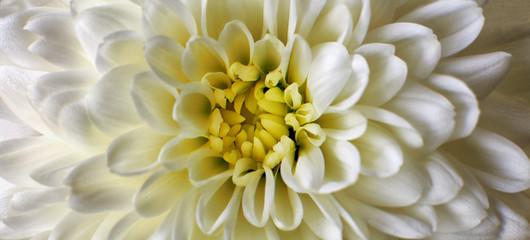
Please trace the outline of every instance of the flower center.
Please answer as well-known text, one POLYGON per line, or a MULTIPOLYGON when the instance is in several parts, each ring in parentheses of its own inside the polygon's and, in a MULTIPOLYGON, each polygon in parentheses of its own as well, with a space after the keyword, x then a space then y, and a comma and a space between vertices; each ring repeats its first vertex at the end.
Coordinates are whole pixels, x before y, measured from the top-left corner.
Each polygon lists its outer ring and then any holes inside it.
POLYGON ((312 144, 320 146, 324 139, 322 130, 318 124, 312 123, 316 118, 316 113, 312 104, 304 102, 304 96, 300 93, 301 87, 296 83, 288 84, 281 72, 276 70, 266 73, 260 72, 258 68, 252 64, 246 65, 236 62, 230 66, 228 74, 217 72, 205 74, 201 82, 211 88, 214 93, 216 106, 209 118, 210 148, 221 155, 226 162, 233 164, 243 158, 248 159, 242 162, 252 163, 256 167, 260 165, 272 168, 276 167, 286 155, 298 145, 308 141, 312 144))

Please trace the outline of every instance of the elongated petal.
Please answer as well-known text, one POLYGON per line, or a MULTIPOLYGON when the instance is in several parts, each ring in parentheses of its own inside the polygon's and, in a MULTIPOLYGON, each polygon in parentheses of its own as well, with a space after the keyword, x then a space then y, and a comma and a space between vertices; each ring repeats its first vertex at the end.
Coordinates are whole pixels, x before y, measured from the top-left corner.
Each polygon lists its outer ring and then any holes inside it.
POLYGON ((282 56, 281 69, 285 76, 284 76, 288 83, 296 83, 301 86, 306 80, 308 74, 310 70, 312 55, 311 50, 307 42, 302 38, 298 35, 295 35, 293 39, 288 43, 282 56))
POLYGON ((503 192, 516 192, 524 190, 530 187, 530 162, 524 152, 516 145, 507 139, 501 136, 486 130, 479 128, 469 137, 455 142, 450 142, 447 148, 451 154, 467 165, 471 167, 473 174, 485 184, 488 186, 503 192))
POLYGON ((213 183, 209 185, 207 190, 202 193, 197 203, 196 217, 199 228, 206 234, 211 234, 217 230, 226 220, 232 212, 236 213, 239 208, 241 192, 241 188, 236 186, 229 180, 227 181, 218 181, 221 183, 213 183))
POLYGON ((169 85, 174 87, 178 87, 190 81, 182 69, 182 57, 184 50, 184 48, 174 40, 165 36, 156 36, 149 39, 146 44, 145 55, 147 62, 153 71, 158 77, 169 85))
POLYGON ((347 6, 343 4, 335 4, 330 9, 326 9, 322 12, 320 14, 312 28, 307 39, 310 46, 314 46, 320 43, 329 42, 333 42, 344 43, 352 37, 353 27, 353 20, 351 15, 347 6))
POLYGON ((293 230, 299 226, 302 220, 303 214, 303 210, 302 203, 298 194, 286 185, 281 178, 282 177, 276 176, 275 187, 274 202, 272 206, 271 213, 272 220, 273 220, 276 227, 282 230, 287 231, 293 230))
POLYGON ((250 181, 245 188, 242 198, 242 206, 244 215, 252 225, 259 227, 263 227, 267 222, 269 218, 270 211, 273 203, 275 190, 274 188, 275 180, 271 169, 267 168, 264 168, 265 172, 265 176, 261 175, 254 175, 250 181))
POLYGON ((247 26, 255 39, 259 39, 261 37, 263 30, 263 7, 264 1, 247 1, 241 2, 225 0, 204 0, 201 13, 201 26, 204 36, 207 36, 216 39, 218 38, 224 26, 229 22, 233 20, 240 20, 247 26))
POLYGON ((448 161, 444 155, 438 152, 434 152, 425 158, 422 162, 429 175, 431 184, 432 186, 425 192, 420 201, 422 203, 437 205, 445 203, 453 199, 459 192, 464 184, 464 180, 454 168, 452 164, 448 161))
POLYGON ((146 127, 142 127, 123 134, 111 143, 107 151, 107 165, 111 172, 121 175, 134 175, 143 173, 152 169, 156 166, 159 152, 162 147, 171 137, 169 136, 159 134, 146 127))
POLYGON ((343 87, 346 85, 346 81, 352 73, 352 70, 347 50, 342 45, 334 43, 326 43, 313 48, 312 51, 313 59, 312 66, 309 72, 307 82, 307 97, 313 104, 318 114, 321 115, 328 107, 338 95, 343 87))
POLYGON ((140 64, 144 62, 143 54, 144 40, 143 36, 139 32, 127 30, 113 33, 103 38, 103 42, 98 47, 95 64, 99 72, 104 73, 118 66, 132 64, 140 64))
POLYGON ((265 74, 278 68, 280 65, 282 58, 282 54, 285 48, 283 44, 280 40, 275 37, 270 35, 266 35, 263 39, 261 39, 255 43, 254 48, 252 55, 252 62, 265 74))
POLYGON ((141 65, 127 65, 122 67, 116 68, 105 74, 88 94, 86 98, 88 111, 90 118, 99 129, 110 136, 117 136, 126 131, 138 126, 142 120, 139 118, 129 91, 134 75, 142 71, 148 70, 141 65))
POLYGON ((415 23, 392 23, 370 31, 366 38, 366 43, 379 42, 393 44, 396 48, 396 56, 397 56, 407 63, 408 71, 408 78, 421 80, 428 76, 435 68, 441 56, 441 46, 431 29, 415 23))
POLYGON ((388 177, 393 175, 398 172, 403 163, 403 151, 390 132, 379 125, 375 123, 369 123, 367 126, 366 131, 362 136, 351 142, 359 151, 361 164, 361 168, 360 172, 364 175, 376 177, 388 177))
POLYGON ((300 195, 303 204, 304 210, 304 216, 303 220, 314 233, 321 238, 338 239, 342 238, 341 234, 342 234, 341 228, 342 228, 339 218, 338 212, 330 199, 328 199, 332 197, 323 195, 318 196, 300 195))
POLYGON ((363 115, 356 111, 352 110, 345 112, 329 112, 322 115, 316 122, 322 127, 325 132, 327 136, 337 139, 344 140, 352 140, 357 138, 364 134, 366 129, 367 119, 363 115))
POLYGON ((356 52, 364 56, 368 64, 368 68, 370 69, 370 76, 367 87, 359 101, 360 104, 366 104, 376 106, 383 104, 392 98, 402 87, 406 79, 408 70, 406 63, 395 55, 395 46, 388 44, 374 43, 372 44, 366 44, 357 49, 356 52))
POLYGON ((165 170, 160 170, 150 176, 142 186, 134 198, 134 205, 138 214, 145 217, 149 217, 156 216, 168 210, 179 203, 180 201, 192 186, 188 178, 188 174, 186 171, 174 172, 169 172, 165 170), (176 183, 179 187, 174 187, 176 183))
POLYGON ((106 166, 104 155, 98 155, 84 161, 73 170, 64 183, 72 189, 69 201, 69 207, 79 212, 86 213, 97 213, 106 211, 131 209, 133 196, 145 179, 145 177, 131 178, 123 178, 110 173, 106 166))
POLYGON ((346 84, 332 103, 330 107, 337 110, 345 110, 350 108, 357 103, 360 98, 365 94, 365 90, 369 82, 370 71, 368 64, 363 56, 358 54, 354 54, 352 58, 352 73, 348 79, 346 80, 346 84))
POLYGON ((222 181, 232 175, 233 170, 229 168, 229 164, 218 154, 214 152, 210 149, 201 149, 203 150, 196 151, 190 158, 188 162, 188 169, 190 177, 191 182, 196 186, 201 186, 209 183, 213 184, 216 182, 222 181))
POLYGON ((143 218, 135 212, 131 212, 120 219, 113 227, 109 233, 108 238, 111 239, 126 239, 135 238, 146 239, 150 237, 163 220, 163 216, 159 216, 150 218, 143 218))
POLYGON ((211 89, 200 83, 189 83, 182 88, 181 94, 174 105, 173 114, 173 118, 178 122, 180 126, 187 126, 181 130, 185 135, 195 137, 204 135, 208 131, 210 115, 211 111, 214 109, 215 105, 214 95, 211 89))
POLYGON ((180 127, 172 117, 172 109, 178 95, 176 91, 169 86, 162 83, 158 82, 156 77, 149 73, 146 73, 135 76, 131 86, 131 96, 138 114, 143 120, 147 122, 149 126, 160 133, 177 135, 180 131, 180 127))
POLYGON ((459 1, 453 2, 437 1, 416 9, 397 20, 403 22, 415 22, 431 28, 437 36, 442 46, 442 57, 446 57, 455 54, 466 47, 473 42, 480 32, 484 23, 484 18, 482 15, 482 10, 477 4, 472 1, 459 1))
POLYGON ((420 199, 422 193, 429 185, 427 176, 424 170, 416 163, 409 160, 404 163, 399 172, 390 177, 384 178, 371 177, 361 175, 356 183, 352 186, 345 189, 346 192, 368 204, 376 206, 384 206, 393 207, 408 206, 416 202, 420 199))
POLYGON ((165 144, 161 150, 159 157, 159 160, 164 167, 168 169, 173 171, 177 171, 182 169, 188 166, 188 162, 191 156, 198 150, 206 146, 208 142, 208 138, 203 137, 191 138, 187 138, 181 136, 173 138, 165 144))
POLYGON ((454 106, 444 97, 440 94, 420 84, 411 82, 405 84, 401 92, 393 99, 384 105, 383 107, 398 114, 409 121, 422 135, 424 143, 423 148, 427 151, 432 150, 439 146, 449 139, 454 131, 455 123, 454 116, 455 118, 454 106))
POLYGON ((452 75, 461 79, 473 90, 478 99, 483 99, 487 97, 504 77, 510 68, 511 64, 511 55, 503 52, 496 52, 492 53, 461 57, 457 57, 444 59, 440 62, 434 72, 452 75))
POLYGON ((142 10, 143 16, 143 24, 145 33, 149 37, 156 35, 163 35, 173 39, 180 43, 181 45, 185 45, 188 40, 191 36, 197 35, 197 30, 195 20, 190 11, 180 0, 174 1, 155 0, 153 1, 148 1, 144 6, 142 10))
POLYGON ((228 56, 229 63, 230 65, 235 62, 239 62, 245 65, 249 64, 250 62, 254 47, 254 40, 251 34, 246 25, 239 21, 233 21, 225 25, 225 26, 219 37, 219 42, 225 50, 228 56))
POLYGON ((437 92, 442 94, 451 102, 455 109, 455 127, 450 139, 451 140, 462 138, 468 136, 475 128, 478 121, 480 111, 478 107, 478 103, 472 91, 468 88, 466 84, 459 79, 444 75, 432 74, 425 82, 426 85, 437 92))
POLYGON ((186 76, 192 81, 199 82, 207 72, 222 72, 227 73, 228 65, 228 57, 224 49, 217 42, 212 39, 203 37, 194 37, 187 42, 182 58, 182 68, 186 76))

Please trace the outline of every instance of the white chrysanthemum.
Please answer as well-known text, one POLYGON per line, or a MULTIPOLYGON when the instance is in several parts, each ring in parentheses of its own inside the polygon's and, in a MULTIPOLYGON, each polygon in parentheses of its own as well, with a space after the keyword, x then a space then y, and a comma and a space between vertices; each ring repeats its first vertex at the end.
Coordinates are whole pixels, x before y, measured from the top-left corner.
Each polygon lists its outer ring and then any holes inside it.
POLYGON ((528 112, 528 85, 516 90, 508 84, 491 93, 510 68, 511 55, 503 52, 483 53, 491 42, 481 41, 462 52, 476 39, 484 23, 481 6, 486 1, 345 0, 313 1, 263 0, 76 0, 22 1, 0 1, 0 99, 0 176, 9 182, 0 196, 0 239, 399 239, 524 239, 529 237, 529 197, 522 192, 530 188, 530 161, 521 147, 528 151, 528 112), (485 111, 479 123, 479 104, 485 111))

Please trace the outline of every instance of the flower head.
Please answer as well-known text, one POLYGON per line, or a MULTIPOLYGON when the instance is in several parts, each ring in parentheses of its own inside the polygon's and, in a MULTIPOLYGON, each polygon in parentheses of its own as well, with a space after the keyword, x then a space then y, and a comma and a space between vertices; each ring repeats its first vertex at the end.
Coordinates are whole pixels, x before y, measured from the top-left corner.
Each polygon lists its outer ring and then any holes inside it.
POLYGON ((0 44, 0 94, 3 101, 0 125, 16 129, 0 143, 0 175, 15 186, 2 194, 0 238, 15 239, 34 237, 57 239, 250 239, 381 239, 388 237, 415 239, 464 239, 471 235, 522 238, 528 235, 527 207, 509 200, 529 201, 521 192, 530 187, 530 160, 519 146, 495 132, 479 126, 479 101, 487 97, 510 68, 510 54, 499 52, 467 56, 462 51, 476 39, 484 23, 480 1, 384 1, 374 0, 286 1, 175 0, 115 1, 55 0, 40 4, 32 1, 0 3, 0 31, 6 34, 8 40, 0 44), (502 225, 512 228, 507 234, 502 225))

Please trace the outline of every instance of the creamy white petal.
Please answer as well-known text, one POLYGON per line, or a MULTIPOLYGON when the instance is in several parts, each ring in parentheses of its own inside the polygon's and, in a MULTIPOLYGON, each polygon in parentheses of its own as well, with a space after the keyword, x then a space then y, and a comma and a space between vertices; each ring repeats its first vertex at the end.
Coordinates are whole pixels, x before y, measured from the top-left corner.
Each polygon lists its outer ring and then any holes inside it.
POLYGON ((420 200, 420 203, 423 203, 433 205, 437 205, 445 203, 454 198, 459 192, 464 184, 464 180, 442 153, 434 152, 422 160, 421 164, 425 166, 430 178, 431 187, 427 189, 420 200))
POLYGON ((321 239, 319 236, 312 232, 310 228, 308 227, 306 223, 302 223, 297 229, 289 231, 278 231, 281 240, 282 239, 293 239, 316 240, 321 239))
POLYGON ((16 67, 10 67, 4 66, 0 68, 0 96, 3 101, 16 116, 25 123, 41 133, 46 134, 49 136, 55 136, 48 128, 39 115, 35 110, 27 97, 27 89, 33 83, 35 79, 43 75, 43 72, 31 71, 16 67))
POLYGON ((70 211, 55 227, 50 235, 50 239, 56 240, 61 239, 86 239, 91 238, 94 233, 97 229, 100 224, 104 221, 108 214, 107 213, 91 214, 84 214, 78 213, 74 211, 70 211))
POLYGON ((379 123, 388 130, 395 136, 397 140, 409 147, 416 148, 423 146, 423 142, 422 137, 419 131, 415 128, 409 122, 398 115, 389 111, 379 108, 368 106, 362 105, 358 105, 353 108, 359 111, 368 119, 379 123))
POLYGON ((247 66, 250 62, 254 48, 254 40, 249 30, 246 25, 239 21, 233 21, 226 24, 219 37, 219 42, 225 50, 228 56, 230 66, 232 63, 239 62, 247 66))
POLYGON ((169 85, 175 87, 179 87, 183 84, 190 82, 188 78, 184 73, 182 66, 182 55, 184 51, 184 48, 174 40, 165 36, 156 36, 151 38, 146 42, 145 57, 149 65, 155 74, 162 80, 169 85))
POLYGON ((21 213, 37 210, 60 203, 64 203, 69 193, 69 189, 62 187, 57 188, 41 189, 33 189, 23 190, 19 192, 14 193, 10 201, 9 206, 10 210, 21 213))
POLYGON ((332 103, 346 84, 346 82, 353 72, 348 52, 342 45, 335 43, 325 43, 312 48, 313 59, 310 70, 308 75, 306 97, 313 103, 318 115, 323 114, 331 103, 332 103))
POLYGON ((294 33, 298 17, 297 12, 297 1, 266 0, 264 3, 264 19, 265 25, 268 31, 279 39, 284 43, 288 41, 294 33))
POLYGON ((188 161, 188 170, 190 177, 191 182, 196 186, 202 186, 208 184, 216 184, 216 182, 222 182, 233 174, 233 169, 230 169, 229 163, 224 160, 219 154, 214 152, 210 149, 203 149, 198 151, 197 151, 192 155, 188 161))
POLYGON ((168 210, 172 207, 180 202, 180 201, 192 186, 189 180, 187 171, 171 172, 162 169, 152 174, 142 186, 134 198, 135 211, 143 217, 149 217, 156 216, 168 210))
POLYGON ((530 162, 524 152, 516 145, 507 139, 492 132, 479 128, 478 127, 470 137, 454 142, 449 143, 445 148, 454 156, 459 160, 471 168, 472 173, 484 184, 500 191, 507 192, 515 192, 522 191, 530 187, 530 162))
POLYGON ((107 166, 112 173, 120 175, 136 175, 144 173, 158 166, 158 162, 157 161, 160 150, 167 141, 171 139, 172 136, 162 135, 154 131, 147 127, 142 127, 130 131, 116 138, 108 147, 106 155, 107 166))
POLYGON ((268 220, 274 198, 275 186, 275 179, 272 170, 266 167, 264 169, 264 175, 261 174, 252 176, 249 180, 249 183, 245 187, 242 197, 242 208, 246 221, 257 227, 264 227, 268 220))
POLYGON ((431 29, 415 23, 394 23, 380 27, 369 32, 365 40, 368 43, 387 43, 395 45, 396 49, 396 56, 397 56, 407 63, 408 71, 408 78, 419 80, 421 80, 428 76, 435 68, 441 56, 441 46, 431 29))
POLYGON ((452 75, 461 79, 471 88, 476 95, 478 99, 482 99, 486 98, 506 75, 511 66, 512 59, 510 54, 503 52, 495 52, 486 54, 460 57, 448 58, 441 60, 434 72, 452 75))
POLYGON ((180 170, 188 166, 188 162, 191 157, 197 150, 207 146, 208 138, 203 137, 191 138, 187 138, 179 136, 172 139, 165 144, 162 148, 159 155, 159 160, 164 167, 169 170, 176 171, 180 170))
POLYGON ((447 75, 432 74, 425 82, 426 85, 435 91, 442 94, 451 102, 455 109, 455 125, 454 130, 449 140, 459 139, 468 136, 475 128, 478 121, 480 112, 477 100, 471 89, 469 89, 465 83, 458 79, 447 75))
POLYGON ((178 94, 176 90, 159 81, 153 73, 143 73, 135 76, 130 89, 132 98, 138 114, 154 130, 167 135, 177 135, 180 131, 180 127, 172 117, 172 113, 171 110, 176 101, 178 94))
POLYGON ((174 106, 173 113, 173 118, 178 122, 180 126, 185 126, 181 130, 184 135, 193 137, 202 136, 208 131, 210 114, 213 109, 214 109, 215 105, 214 95, 211 89, 200 83, 189 83, 184 86, 178 99, 174 106))
POLYGON ((317 195, 313 196, 302 194, 300 197, 302 201, 304 209, 304 215, 303 220, 311 230, 314 233, 319 237, 323 239, 328 239, 337 240, 342 239, 342 233, 341 229, 342 227, 339 215, 337 210, 330 196, 324 195, 317 195))
POLYGON ((370 69, 370 76, 367 87, 359 101, 360 104, 366 104, 374 106, 378 106, 383 104, 392 98, 401 88, 405 82, 408 70, 405 62, 395 55, 395 46, 388 44, 375 43, 371 44, 365 44, 358 48, 355 52, 364 56, 368 64, 368 68, 370 69))
POLYGON ((196 23, 190 11, 180 0, 175 1, 155 0, 147 2, 142 8, 144 32, 147 37, 151 37, 157 35, 163 35, 173 39, 184 46, 191 36, 195 36, 198 32, 196 27, 196 23))
POLYGON ((445 97, 421 84, 413 82, 408 82, 403 87, 401 91, 390 101, 386 103, 383 107, 401 116, 409 121, 422 135, 424 144, 423 149, 426 151, 430 151, 438 147, 450 138, 455 128, 455 110, 453 105, 445 97))
POLYGON ((353 110, 343 111, 345 112, 333 111, 327 112, 320 116, 316 121, 322 128, 325 132, 327 136, 340 140, 352 140, 357 138, 364 134, 367 124, 367 120, 360 112, 353 110))
POLYGON ((201 23, 201 27, 204 35, 212 38, 217 39, 225 25, 233 20, 238 20, 244 23, 249 29, 255 39, 259 39, 264 31, 263 24, 264 0, 254 1, 241 1, 219 0, 202 0, 201 23))
POLYGON ((70 151, 69 147, 46 137, 38 136, 40 137, 30 137, 7 140, 1 142, 0 147, 0 175, 4 179, 12 183, 22 186, 39 186, 30 176, 30 174, 36 166, 40 166, 46 164, 55 160, 55 158, 70 151), (35 155, 35 151, 40 154, 35 155))
POLYGON ((143 65, 127 65, 116 68, 105 74, 90 91, 86 97, 86 102, 89 116, 92 122, 104 133, 109 136, 115 137, 129 130, 139 126, 142 122, 137 113, 132 99, 130 95, 130 86, 133 80, 134 75, 148 69, 143 65))
POLYGON ((49 62, 54 64, 59 67, 69 69, 82 69, 91 68, 90 62, 81 54, 76 49, 69 46, 61 42, 56 42, 47 38, 43 38, 32 43, 27 49, 32 53, 38 55, 45 59, 49 62))
POLYGON ((202 37, 193 37, 187 42, 182 58, 182 68, 186 76, 192 81, 199 82, 207 72, 222 72, 227 73, 228 65, 228 57, 225 51, 219 43, 210 38, 202 37))
POLYGON ((289 84, 296 83, 300 86, 305 82, 307 77, 310 70, 312 55, 311 50, 307 42, 303 38, 298 35, 295 35, 287 45, 282 55, 280 68, 284 74, 284 77, 289 84))
POLYGON ((149 239, 150 237, 156 230, 163 220, 164 215, 150 218, 143 218, 135 212, 131 212, 118 221, 113 227, 109 233, 108 239, 131 239, 135 238, 140 239, 149 239))
POLYGON ((344 190, 349 194, 362 201, 373 206, 396 207, 407 206, 417 202, 421 198, 422 192, 430 186, 426 172, 422 167, 410 159, 409 161, 405 161, 399 172, 387 178, 380 178, 361 175, 355 184, 344 190))
POLYGON ((271 35, 266 35, 265 37, 256 42, 254 46, 254 50, 252 54, 252 63, 254 64, 265 74, 276 69, 280 66, 282 58, 282 54, 285 48, 284 44, 277 38, 271 35))
POLYGON ((471 1, 437 1, 435 2, 418 8, 397 20, 401 22, 413 22, 421 24, 432 29, 437 36, 442 46, 442 57, 446 57, 455 54, 463 49, 473 42, 480 32, 484 23, 484 18, 482 15, 482 9, 475 3, 471 1))
POLYGON ((197 224, 202 231, 207 234, 212 234, 223 224, 231 213, 237 213, 240 202, 242 189, 234 185, 230 179, 226 181, 219 180, 207 186, 198 199, 196 212, 197 224))
POLYGON ((121 4, 102 5, 102 6, 93 7, 81 12, 76 18, 76 24, 75 28, 77 33, 78 38, 86 53, 89 59, 95 59, 97 52, 98 45, 103 41, 104 37, 113 32, 124 30, 141 30, 141 9, 137 6, 130 4, 121 4))
POLYGON ((143 53, 144 43, 145 41, 143 36, 139 32, 128 30, 115 32, 104 37, 101 44, 98 46, 97 53, 95 60, 95 65, 100 73, 104 73, 116 67, 131 64, 140 64, 144 63, 143 53))
POLYGON ((321 186, 312 190, 322 194, 329 194, 329 193, 341 190, 355 183, 360 171, 360 157, 357 148, 349 142, 345 141, 331 139, 327 139, 321 147, 325 161, 324 168, 324 177, 321 186))
POLYGON ((16 230, 36 233, 48 230, 54 227, 63 217, 66 213, 67 208, 65 203, 56 204, 31 211, 25 212, 2 219, 2 223, 11 228, 16 230))
POLYGON ((69 186, 72 190, 69 201, 69 207, 81 213, 95 213, 114 210, 123 210, 132 209, 132 202, 133 196, 147 177, 137 177, 125 178, 114 175, 107 169, 104 155, 98 155, 84 161, 74 169, 65 181, 65 184, 69 186))
POLYGON ((395 12, 397 4, 393 1, 381 0, 370 0, 371 15, 370 24, 370 29, 372 29, 391 23, 394 19, 395 12))
POLYGON ((271 209, 271 217, 276 227, 282 230, 289 231, 294 229, 298 227, 302 221, 303 213, 303 206, 298 194, 290 188, 286 186, 280 176, 276 176, 275 187, 274 202, 271 209))
POLYGON ((86 158, 85 155, 75 151, 67 151, 57 156, 51 161, 40 166, 34 168, 29 174, 34 180, 43 185, 50 186, 59 186, 63 184, 63 181, 77 164, 80 161, 86 158))
POLYGON ((310 46, 314 46, 321 43, 328 42, 336 42, 347 45, 347 41, 351 39, 353 31, 353 20, 348 8, 346 5, 338 3, 324 9, 320 14, 313 26, 309 34, 306 38, 310 46))
POLYGON ((266 231, 267 227, 258 227, 249 222, 243 213, 243 210, 240 209, 237 217, 235 225, 232 231, 225 231, 225 239, 231 239, 240 240, 249 239, 264 240, 275 239, 268 236, 266 231))
POLYGON ((351 142, 359 150, 361 165, 360 173, 364 175, 383 178, 392 176, 398 172, 403 163, 403 153, 401 147, 389 131, 385 129, 378 124, 374 123, 368 123, 365 133, 360 137, 351 142))
POLYGON ((331 108, 339 110, 345 110, 350 108, 357 103, 360 98, 365 94, 365 90, 369 82, 370 71, 368 64, 366 60, 363 56, 358 54, 354 54, 352 58, 352 73, 348 79, 347 77, 346 83, 342 90, 340 91, 339 95, 335 98, 330 107, 331 108))

